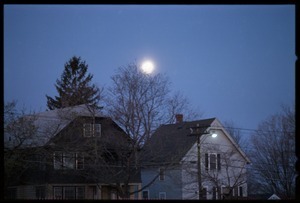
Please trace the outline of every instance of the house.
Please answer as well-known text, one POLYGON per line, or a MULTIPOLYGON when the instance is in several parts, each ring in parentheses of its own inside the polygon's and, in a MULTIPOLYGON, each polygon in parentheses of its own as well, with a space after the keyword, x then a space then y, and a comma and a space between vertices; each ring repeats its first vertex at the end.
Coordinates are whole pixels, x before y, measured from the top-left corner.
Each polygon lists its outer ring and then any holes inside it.
POLYGON ((217 118, 213 118, 186 122, 183 121, 183 115, 176 115, 177 120, 175 124, 161 125, 154 133, 147 144, 146 144, 142 153, 143 159, 143 167, 141 170, 143 187, 142 196, 143 199, 232 199, 241 199, 247 197, 247 172, 246 168, 250 161, 245 154, 228 133, 217 118), (198 185, 202 186, 201 190, 198 185))
POLYGON ((132 165, 130 154, 131 139, 111 118, 103 116, 88 105, 78 105, 80 106, 71 107, 38 113, 21 118, 16 122, 11 125, 5 133, 5 186, 7 198, 11 199, 118 199, 122 198, 131 199, 140 199, 141 195, 138 191, 141 187, 141 178, 139 168, 132 165))
POLYGON ((269 200, 280 200, 280 196, 279 198, 276 194, 272 194, 268 199, 269 200))

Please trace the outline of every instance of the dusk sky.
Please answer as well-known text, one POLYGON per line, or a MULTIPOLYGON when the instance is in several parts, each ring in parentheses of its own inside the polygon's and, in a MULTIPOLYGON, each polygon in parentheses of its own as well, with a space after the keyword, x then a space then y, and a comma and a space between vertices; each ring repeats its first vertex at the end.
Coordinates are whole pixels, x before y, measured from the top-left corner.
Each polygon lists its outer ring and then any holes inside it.
POLYGON ((93 82, 99 86, 106 88, 111 85, 111 76, 115 74, 118 67, 126 65, 135 61, 139 64, 146 59, 152 60, 155 65, 155 73, 164 73, 169 78, 173 92, 179 90, 187 97, 194 108, 203 114, 202 118, 217 117, 221 122, 232 121, 237 128, 255 129, 259 123, 270 115, 279 112, 281 104, 294 105, 295 98, 295 5, 289 5, 104 5, 4 5, 4 102, 16 100, 19 108, 25 107, 29 110, 37 112, 46 110, 46 94, 52 97, 58 95, 54 86, 64 70, 64 64, 73 56, 80 56, 89 66, 88 71, 94 75, 93 82))

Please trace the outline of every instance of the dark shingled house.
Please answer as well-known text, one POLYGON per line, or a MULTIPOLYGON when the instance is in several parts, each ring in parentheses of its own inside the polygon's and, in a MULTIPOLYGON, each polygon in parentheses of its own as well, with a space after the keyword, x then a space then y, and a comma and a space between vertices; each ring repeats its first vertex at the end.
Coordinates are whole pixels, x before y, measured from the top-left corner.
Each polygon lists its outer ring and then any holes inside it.
POLYGON ((102 116, 87 105, 80 105, 78 106, 39 113, 23 118, 22 125, 27 121, 32 123, 25 125, 34 127, 30 133, 21 139, 17 137, 20 133, 14 132, 15 128, 5 134, 6 179, 5 180, 6 198, 25 199, 117 199, 121 198, 132 199, 139 199, 141 194, 137 192, 141 187, 141 179, 140 170, 132 164, 130 154, 131 139, 111 118, 102 116))

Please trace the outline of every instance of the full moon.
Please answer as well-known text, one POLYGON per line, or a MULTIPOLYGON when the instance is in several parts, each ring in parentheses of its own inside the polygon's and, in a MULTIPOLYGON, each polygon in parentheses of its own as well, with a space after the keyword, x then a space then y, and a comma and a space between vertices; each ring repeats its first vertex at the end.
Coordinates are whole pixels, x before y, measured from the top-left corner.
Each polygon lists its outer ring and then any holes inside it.
POLYGON ((147 61, 143 62, 143 63, 141 67, 142 71, 147 74, 151 74, 154 70, 154 64, 150 61, 147 61))

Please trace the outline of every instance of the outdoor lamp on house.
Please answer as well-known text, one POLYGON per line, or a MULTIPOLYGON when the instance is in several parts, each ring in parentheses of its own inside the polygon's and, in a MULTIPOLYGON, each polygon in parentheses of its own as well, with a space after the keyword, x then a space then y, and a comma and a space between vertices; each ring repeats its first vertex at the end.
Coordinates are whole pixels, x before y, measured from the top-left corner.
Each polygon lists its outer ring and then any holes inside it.
POLYGON ((202 185, 201 168, 201 160, 200 141, 200 137, 204 135, 209 135, 214 138, 218 137, 217 136, 217 133, 213 130, 205 130, 203 133, 201 129, 211 127, 209 126, 199 126, 199 124, 198 124, 194 127, 190 127, 190 132, 189 136, 197 136, 197 161, 198 179, 198 190, 199 200, 201 200, 203 195, 202 196, 203 190, 202 185))

